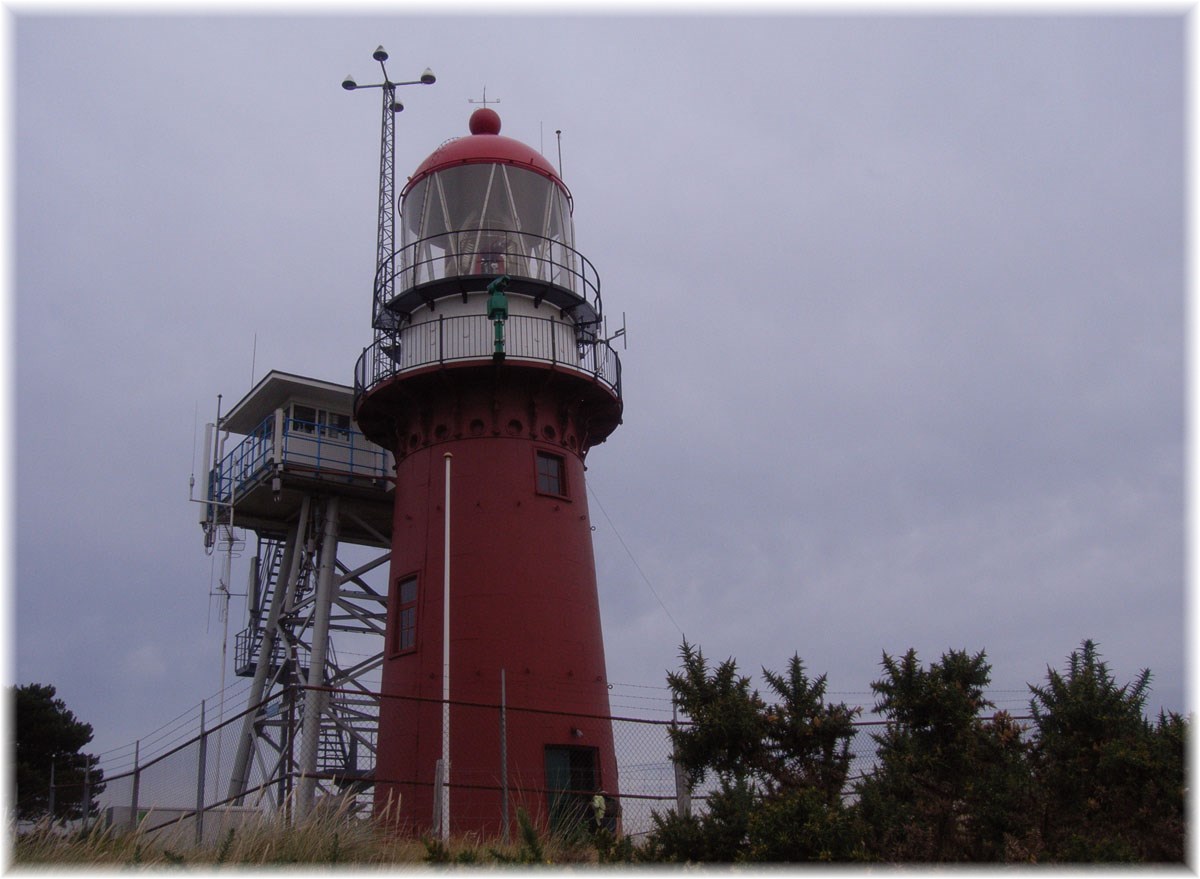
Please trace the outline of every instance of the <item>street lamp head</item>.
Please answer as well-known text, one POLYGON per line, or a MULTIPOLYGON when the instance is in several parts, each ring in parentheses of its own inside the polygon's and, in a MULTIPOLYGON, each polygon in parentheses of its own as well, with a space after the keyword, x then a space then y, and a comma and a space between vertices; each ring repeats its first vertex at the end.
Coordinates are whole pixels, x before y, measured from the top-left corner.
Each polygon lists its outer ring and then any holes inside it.
POLYGON ((356 82, 351 75, 347 75, 342 83, 342 87, 347 90, 354 90, 357 86, 356 82))
POLYGON ((427 67, 421 75, 420 78, 420 82, 424 84, 432 84, 437 80, 431 69, 427 67))
POLYGON ((389 57, 383 46, 381 45, 374 51, 373 56, 374 60, 381 62, 386 61, 389 57))

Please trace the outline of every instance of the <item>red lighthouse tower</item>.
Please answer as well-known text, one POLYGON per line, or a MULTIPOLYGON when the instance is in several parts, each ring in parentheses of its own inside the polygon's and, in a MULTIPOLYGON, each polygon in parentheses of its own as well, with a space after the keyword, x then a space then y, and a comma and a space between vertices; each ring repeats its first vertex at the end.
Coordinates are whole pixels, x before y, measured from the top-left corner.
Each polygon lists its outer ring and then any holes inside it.
POLYGON ((498 835, 510 807, 523 806, 545 826, 578 820, 595 789, 617 793, 617 777, 584 471, 586 453, 618 427, 622 410, 619 359, 604 339, 598 275, 574 244, 571 195, 553 166, 535 150, 500 133, 500 117, 486 106, 470 116, 470 134, 442 144, 416 169, 401 192, 400 242, 375 279, 374 340, 356 367, 356 418, 366 437, 394 453, 396 476, 386 638, 376 768, 376 809, 412 831, 429 829, 447 798, 448 831, 498 835), (449 726, 447 786, 438 785, 447 719, 449 726), (496 709, 504 687, 506 711, 503 746, 496 709), (443 710, 447 671, 450 709, 443 710))

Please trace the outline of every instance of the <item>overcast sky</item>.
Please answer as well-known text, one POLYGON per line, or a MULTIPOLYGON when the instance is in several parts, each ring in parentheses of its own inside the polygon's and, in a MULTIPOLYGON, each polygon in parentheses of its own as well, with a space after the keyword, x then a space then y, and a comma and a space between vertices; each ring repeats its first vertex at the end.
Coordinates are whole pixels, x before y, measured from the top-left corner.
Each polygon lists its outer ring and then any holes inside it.
POLYGON ((987 650, 998 704, 1023 714, 1030 684, 1091 637, 1121 682, 1152 668, 1151 708, 1185 709, 1185 21, 1180 14, 1001 17, 924 15, 592 16, 89 16, 25 12, 14 17, 15 468, 12 680, 51 683, 107 750, 130 743, 218 691, 221 629, 208 593, 215 580, 187 490, 204 425, 272 368, 348 384, 358 352, 369 342, 378 176, 378 92, 345 93, 343 76, 378 82, 370 52, 383 43, 394 80, 434 68, 437 85, 403 90, 396 163, 402 177, 444 140, 465 134, 471 98, 499 98, 504 131, 559 161, 574 196, 578 247, 598 269, 611 331, 625 314, 624 425, 587 458, 609 678, 622 685, 662 686, 682 636, 754 673, 799 653, 812 673, 827 673, 833 698, 869 708, 882 653, 987 650))

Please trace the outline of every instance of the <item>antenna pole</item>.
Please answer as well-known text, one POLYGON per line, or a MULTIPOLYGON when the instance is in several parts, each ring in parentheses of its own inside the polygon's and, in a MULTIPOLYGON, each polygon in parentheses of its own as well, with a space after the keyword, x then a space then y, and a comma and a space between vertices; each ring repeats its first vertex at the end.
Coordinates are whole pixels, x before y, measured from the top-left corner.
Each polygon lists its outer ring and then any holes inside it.
POLYGON ((562 159, 561 138, 562 130, 556 130, 556 135, 558 147, 558 154, 559 176, 561 179, 563 175, 562 168, 562 159))
POLYGON ((394 220, 395 216, 394 193, 395 105, 395 84, 385 77, 382 89, 383 95, 381 125, 379 199, 375 295, 372 319, 376 323, 380 310, 392 299, 393 285, 392 273, 385 271, 385 265, 394 250, 394 220))
POLYGON ((384 270, 394 252, 394 225, 395 215, 394 180, 395 114, 403 110, 403 105, 395 99, 395 91, 398 86, 435 83, 436 78, 430 69, 426 69, 417 80, 400 82, 389 80, 384 62, 390 57, 381 45, 371 56, 380 64, 383 75, 383 83, 360 85, 349 75, 342 82, 343 88, 349 91, 365 88, 380 88, 382 92, 379 203, 375 289, 372 312, 372 321, 378 331, 381 327, 381 312, 392 299, 393 274, 384 270))
POLYGON ((440 839, 444 844, 448 841, 450 812, 449 808, 450 730, 450 590, 451 583, 450 564, 451 536, 450 532, 451 470, 452 453, 445 453, 444 542, 443 618, 442 735, 442 787, 440 825, 440 839))

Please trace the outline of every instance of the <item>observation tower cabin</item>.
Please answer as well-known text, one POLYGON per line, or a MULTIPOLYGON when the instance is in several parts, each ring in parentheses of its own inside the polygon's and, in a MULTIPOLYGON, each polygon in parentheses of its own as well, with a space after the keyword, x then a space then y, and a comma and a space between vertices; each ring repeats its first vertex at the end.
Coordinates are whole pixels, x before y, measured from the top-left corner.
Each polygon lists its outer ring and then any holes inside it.
POLYGON ((350 387, 272 370, 220 420, 219 430, 243 437, 229 452, 225 453, 226 440, 219 440, 207 500, 215 503, 203 508, 202 520, 211 524, 228 522, 229 511, 234 511, 236 526, 267 533, 285 533, 288 523, 298 515, 301 499, 312 492, 335 493, 343 497, 343 514, 352 513, 342 525, 342 536, 366 543, 386 543, 391 530, 391 479, 393 468, 391 453, 368 440, 352 423, 353 393, 350 387))

